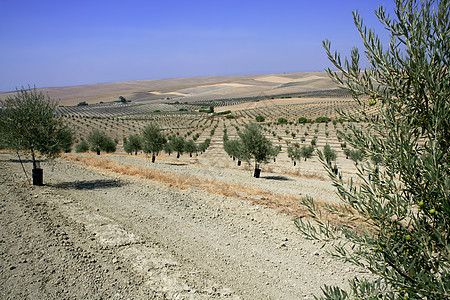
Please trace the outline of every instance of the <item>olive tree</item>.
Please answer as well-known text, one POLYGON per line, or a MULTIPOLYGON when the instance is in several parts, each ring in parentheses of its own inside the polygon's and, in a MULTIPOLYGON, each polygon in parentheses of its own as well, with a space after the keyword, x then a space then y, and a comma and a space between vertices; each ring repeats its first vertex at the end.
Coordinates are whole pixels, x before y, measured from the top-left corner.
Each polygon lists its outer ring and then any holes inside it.
POLYGON ((331 161, 335 161, 337 157, 337 154, 335 150, 331 148, 332 147, 328 144, 327 143, 324 147, 323 151, 323 155, 327 163, 327 164, 331 164, 331 161))
POLYGON ((125 152, 131 154, 134 152, 136 156, 138 151, 142 150, 142 140, 140 136, 135 134, 136 135, 131 135, 127 138, 124 138, 123 140, 124 144, 123 142, 125 152))
POLYGON ((194 140, 191 139, 187 141, 184 146, 185 148, 185 152, 189 153, 190 157, 192 157, 192 154, 198 151, 198 148, 194 141, 194 140))
POLYGON ((336 287, 324 286, 323 291, 326 299, 450 299, 450 172, 449 167, 450 131, 450 83, 449 76, 450 42, 450 0, 432 1, 396 0, 395 16, 389 16, 382 7, 376 11, 376 15, 388 31, 391 38, 385 49, 376 34, 366 28, 358 13, 354 13, 354 20, 364 43, 366 56, 370 64, 365 70, 360 70, 358 49, 353 49, 350 58, 342 62, 338 53, 332 54, 329 41, 325 41, 324 46, 329 58, 339 72, 328 71, 329 75, 337 84, 351 92, 358 108, 356 113, 341 112, 343 119, 358 121, 347 125, 348 129, 343 137, 349 145, 365 154, 368 159, 362 162, 358 167, 359 184, 355 186, 354 181, 344 181, 341 173, 335 175, 320 153, 323 164, 337 189, 342 202, 340 206, 330 206, 321 207, 310 198, 303 199, 316 223, 304 219, 297 219, 296 223, 302 233, 311 238, 326 240, 335 240, 335 256, 370 271, 374 276, 373 280, 356 278, 350 282, 351 290, 346 291, 336 287), (325 214, 323 209, 337 218, 322 218, 325 214), (372 157, 376 157, 377 164, 372 163, 372 157), (342 221, 334 224, 331 219, 342 221), (382 158, 382 167, 377 166, 382 158))
POLYGON ((76 153, 84 153, 89 151, 89 145, 86 141, 82 140, 81 142, 76 145, 75 149, 76 153))
POLYGON ((167 143, 167 139, 161 131, 160 127, 156 124, 149 124, 143 129, 141 134, 142 150, 146 153, 152 153, 152 161, 154 164, 156 155, 164 149, 164 145, 167 143))
POLYGON ((38 165, 37 153, 52 158, 58 156, 61 152, 70 150, 73 143, 73 133, 64 120, 63 117, 56 114, 56 108, 58 103, 34 88, 27 89, 23 88, 14 95, 0 101, 0 138, 6 148, 17 151, 25 151, 31 154, 33 165, 33 175, 38 175, 33 177, 33 184, 38 185, 42 185, 42 170, 38 165))
POLYGON ((314 152, 314 147, 312 146, 302 146, 301 150, 300 148, 301 156, 301 157, 305 159, 305 161, 313 156, 314 152))
POLYGON ((116 151, 116 142, 110 137, 107 134, 96 129, 94 129, 88 136, 88 141, 90 146, 90 150, 96 152, 98 156, 99 154, 100 156, 102 150, 108 153, 112 153, 116 151))
POLYGON ((300 161, 302 157, 302 153, 300 147, 301 146, 297 143, 293 143, 293 144, 288 146, 287 152, 288 156, 293 162, 294 166, 296 166, 297 161, 300 161))
POLYGON ((254 161, 254 177, 259 177, 260 171, 259 167, 261 163, 266 163, 270 160, 276 157, 280 151, 278 147, 274 147, 269 139, 266 138, 261 128, 258 124, 254 123, 250 123, 246 125, 244 130, 239 132, 239 136, 242 147, 242 151, 246 154, 248 163, 252 160, 254 161))
POLYGON ((173 151, 177 153, 177 158, 181 158, 180 157, 185 151, 185 145, 186 141, 185 141, 184 137, 178 136, 173 136, 171 140, 170 141, 171 146, 173 150, 173 151))
POLYGON ((224 149, 229 156, 233 158, 233 160, 236 159, 238 160, 237 165, 240 166, 242 161, 248 161, 249 159, 248 153, 244 152, 243 146, 240 140, 236 139, 237 140, 228 140, 224 142, 224 149))

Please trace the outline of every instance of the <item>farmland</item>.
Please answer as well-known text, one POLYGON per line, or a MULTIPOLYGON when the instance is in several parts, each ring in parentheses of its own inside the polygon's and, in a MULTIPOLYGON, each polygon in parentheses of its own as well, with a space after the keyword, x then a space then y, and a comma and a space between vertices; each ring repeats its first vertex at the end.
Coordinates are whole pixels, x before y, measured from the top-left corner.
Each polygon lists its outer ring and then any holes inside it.
MULTIPOLYGON (((280 173, 308 173, 312 170, 316 173, 321 173, 317 158, 313 158, 294 167, 287 155, 287 149, 290 144, 297 143, 301 146, 314 144, 318 148, 322 148, 328 143, 338 154, 337 165, 344 167, 350 174, 354 169, 352 163, 346 157, 343 145, 339 136, 339 131, 344 131, 343 121, 339 119, 338 109, 354 112, 355 104, 349 96, 335 91, 323 91, 323 95, 319 91, 298 96, 289 96, 267 97, 263 99, 257 97, 221 99, 191 103, 173 102, 140 105, 113 103, 86 106, 60 107, 58 111, 76 131, 76 141, 86 140, 92 130, 97 129, 104 132, 117 142, 117 153, 125 153, 123 146, 123 140, 131 135, 140 134, 143 128, 150 123, 158 124, 166 136, 183 136, 186 140, 193 139, 197 145, 208 139, 212 140, 210 146, 204 153, 198 153, 192 157, 188 155, 184 155, 178 160, 190 163, 198 163, 223 167, 234 167, 235 162, 228 157, 223 148, 223 136, 226 131, 230 139, 237 138, 239 130, 243 129, 245 125, 251 122, 255 122, 257 116, 262 116, 265 121, 260 123, 266 135, 274 144, 282 149, 276 161, 267 165, 265 171, 280 173), (202 108, 213 107, 218 114, 199 112, 202 108), (328 117, 330 122, 313 122, 320 117, 328 117), (306 123, 297 123, 301 117, 313 120, 306 123), (278 118, 285 118, 287 122, 283 124, 278 123, 278 118), (326 97, 334 94, 338 94, 336 98, 326 97), (219 114, 224 110, 228 114, 219 114)), ((165 153, 160 153, 160 157, 172 158, 165 153)))
MULTIPOLYGON (((305 239, 299 234, 292 221, 295 216, 306 217, 306 212, 299 199, 308 194, 321 203, 336 203, 338 199, 331 183, 316 156, 293 163, 288 156, 288 147, 296 143, 322 149, 327 144, 337 152, 336 165, 345 177, 353 177, 356 172, 354 162, 347 158, 339 135, 348 121, 341 120, 336 110, 354 111, 356 107, 348 95, 321 81, 323 77, 296 75, 259 76, 257 80, 246 77, 227 79, 226 84, 215 79, 202 79, 201 88, 193 82, 175 87, 166 86, 151 95, 170 99, 147 99, 148 91, 123 94, 130 102, 94 101, 85 105, 76 105, 82 98, 61 101, 57 113, 65 119, 74 130, 76 139, 72 152, 50 162, 43 162, 45 186, 30 188, 16 154, 0 153, 0 160, 2 193, 6 195, 2 211, 3 240, 2 249, 2 280, 5 294, 19 297, 25 294, 49 298, 113 298, 200 299, 308 299, 320 293, 320 286, 324 283, 347 287, 347 279, 357 274, 365 278, 363 271, 348 264, 332 261, 326 254, 327 247, 305 239), (256 122, 258 116, 265 136, 281 150, 275 160, 263 165, 261 178, 252 178, 251 167, 245 163, 239 166, 223 149, 223 136, 234 140, 247 123, 256 122), (158 124, 165 136, 180 136, 200 144, 210 139, 209 147, 203 152, 185 153, 178 158, 172 153, 160 152, 154 164, 142 151, 135 155, 125 154, 123 139, 140 133, 150 123, 158 124), (117 142, 117 150, 113 154, 74 153, 75 145, 86 139, 93 129, 103 132, 117 142)), ((25 170, 30 170, 31 162, 24 160, 25 170)))

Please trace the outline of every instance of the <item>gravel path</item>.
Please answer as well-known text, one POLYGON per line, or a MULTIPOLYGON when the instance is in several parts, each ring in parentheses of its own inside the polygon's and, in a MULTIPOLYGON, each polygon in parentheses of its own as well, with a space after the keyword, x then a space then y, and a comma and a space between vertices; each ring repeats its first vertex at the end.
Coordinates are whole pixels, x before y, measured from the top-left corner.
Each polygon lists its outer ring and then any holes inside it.
MULTIPOLYGON (((57 160, 51 164, 43 164, 45 187, 31 187, 27 184, 19 163, 13 155, 0 152, 1 200, 1 299, 37 298, 70 299, 128 298, 165 299, 311 299, 313 294, 320 294, 320 285, 327 284, 346 286, 347 279, 358 273, 353 267, 330 259, 321 244, 303 239, 297 231, 290 217, 244 200, 211 194, 201 189, 178 190, 158 182, 83 168, 80 164, 57 160)), ((161 161, 154 166, 174 173, 187 172, 193 176, 213 176, 221 180, 244 180, 232 170, 189 165, 175 168, 161 161)), ((274 181, 264 179, 257 181, 268 189, 291 180, 274 181)), ((248 171, 243 173, 247 184, 255 184, 248 171)), ((113 158, 131 163, 131 158, 113 158)), ((27 171, 32 167, 26 162, 27 171)))

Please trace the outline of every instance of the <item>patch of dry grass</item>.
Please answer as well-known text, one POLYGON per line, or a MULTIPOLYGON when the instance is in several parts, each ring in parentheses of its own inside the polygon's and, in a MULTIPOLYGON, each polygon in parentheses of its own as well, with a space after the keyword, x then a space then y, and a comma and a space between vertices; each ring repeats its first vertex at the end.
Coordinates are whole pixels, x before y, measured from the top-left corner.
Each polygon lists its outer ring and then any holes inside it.
POLYGON ((205 190, 210 193, 236 198, 253 202, 267 207, 272 208, 284 213, 304 216, 306 212, 304 208, 300 206, 300 199, 292 196, 278 194, 238 184, 233 184, 217 180, 206 179, 202 179, 192 176, 182 175, 125 164, 122 164, 105 158, 95 157, 81 156, 73 154, 64 154, 63 158, 70 161, 83 163, 85 167, 100 170, 108 171, 119 174, 137 177, 144 179, 153 180, 167 185, 170 187, 185 190, 189 188, 197 188, 205 190))

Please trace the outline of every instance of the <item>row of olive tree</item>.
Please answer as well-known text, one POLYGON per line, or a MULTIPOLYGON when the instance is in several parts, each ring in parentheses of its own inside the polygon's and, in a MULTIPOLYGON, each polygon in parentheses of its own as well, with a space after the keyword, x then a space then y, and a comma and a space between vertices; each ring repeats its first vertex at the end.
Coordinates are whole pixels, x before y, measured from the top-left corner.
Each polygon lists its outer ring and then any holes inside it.
POLYGON ((163 150, 170 155, 173 152, 177 153, 177 159, 183 154, 188 152, 191 157, 193 153, 204 152, 210 145, 210 139, 206 139, 201 144, 196 144, 194 140, 191 139, 186 141, 184 137, 173 135, 166 137, 162 132, 160 127, 156 124, 148 124, 142 131, 140 135, 131 135, 127 138, 124 138, 124 150, 128 153, 136 153, 141 150, 145 153, 152 155, 152 162, 155 162, 156 156, 163 150))

